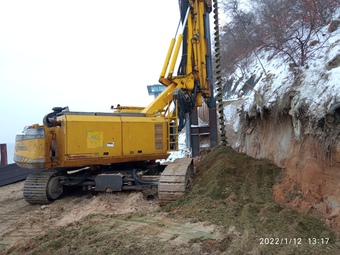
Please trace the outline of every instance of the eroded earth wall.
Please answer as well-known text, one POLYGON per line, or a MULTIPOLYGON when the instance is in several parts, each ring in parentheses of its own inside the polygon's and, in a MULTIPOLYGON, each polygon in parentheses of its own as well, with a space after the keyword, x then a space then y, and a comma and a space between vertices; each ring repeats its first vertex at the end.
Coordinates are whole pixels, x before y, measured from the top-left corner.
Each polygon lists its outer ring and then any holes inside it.
POLYGON ((280 203, 292 206, 303 212, 317 214, 325 221, 325 223, 340 233, 340 143, 335 138, 331 141, 321 138, 325 136, 308 133, 304 131, 301 127, 297 128, 301 123, 296 121, 289 113, 276 117, 270 112, 265 113, 256 117, 248 118, 244 115, 235 109, 239 109, 242 104, 242 100, 229 101, 225 103, 225 107, 234 108, 233 115, 228 116, 227 135, 228 141, 237 151, 245 153, 255 158, 267 158, 282 168, 281 176, 277 179, 273 194, 276 200, 280 203), (239 123, 237 128, 235 128, 235 123, 239 123))

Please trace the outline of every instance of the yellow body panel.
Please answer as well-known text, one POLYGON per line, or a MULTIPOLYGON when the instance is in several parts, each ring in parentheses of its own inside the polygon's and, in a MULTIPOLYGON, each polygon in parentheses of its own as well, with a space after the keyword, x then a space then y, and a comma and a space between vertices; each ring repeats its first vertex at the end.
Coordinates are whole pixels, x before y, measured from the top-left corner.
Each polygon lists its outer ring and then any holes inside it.
POLYGON ((17 136, 15 156, 15 161, 19 166, 27 168, 81 167, 85 166, 148 160, 164 159, 168 157, 167 148, 167 123, 164 118, 150 117, 136 113, 134 117, 127 114, 105 114, 101 116, 91 113, 75 113, 58 116, 58 120, 62 125, 48 129, 43 126, 27 131, 35 135, 22 134, 17 136))
POLYGON ((166 123, 164 119, 152 117, 145 117, 105 116, 81 115, 63 115, 57 120, 61 120, 62 125, 57 129, 56 142, 57 146, 56 155, 58 166, 62 167, 92 165, 110 163, 116 163, 128 161, 154 160, 168 157, 167 148, 167 134, 166 123))
POLYGON ((164 118, 146 117, 141 118, 131 117, 123 117, 122 120, 122 135, 124 143, 123 150, 123 155, 126 156, 127 155, 150 154, 157 153, 155 154, 163 153, 167 153, 167 144, 166 135, 167 133, 164 118), (157 139, 157 134, 164 134, 161 136, 161 140, 157 139))
POLYGON ((89 159, 99 157, 120 156, 122 155, 121 130, 121 121, 120 117, 112 116, 101 116, 79 115, 64 115, 60 118, 63 123, 59 131, 59 144, 64 144, 57 149, 64 150, 60 155, 64 155, 63 161, 75 161, 83 159, 89 159))
POLYGON ((30 130, 29 130, 24 134, 18 134, 16 137, 15 149, 14 160, 15 162, 19 162, 18 166, 25 168, 42 168, 45 166, 46 144, 45 136, 45 132, 44 128, 35 128, 30 130))
POLYGON ((108 114, 101 116, 89 113, 78 113, 74 114, 66 114, 58 117, 58 121, 61 121, 61 126, 49 128, 42 127, 28 130, 34 135, 27 135, 27 133, 17 136, 15 156, 15 161, 19 166, 27 168, 45 168, 86 166, 125 162, 164 159, 168 157, 167 148, 167 123, 164 118, 150 117, 143 115, 130 116, 127 114, 108 114))

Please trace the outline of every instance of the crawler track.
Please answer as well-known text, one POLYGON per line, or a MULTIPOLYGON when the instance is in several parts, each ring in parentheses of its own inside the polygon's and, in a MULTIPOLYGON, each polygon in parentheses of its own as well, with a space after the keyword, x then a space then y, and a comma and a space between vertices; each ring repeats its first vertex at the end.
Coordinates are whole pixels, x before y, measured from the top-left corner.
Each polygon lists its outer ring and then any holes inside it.
POLYGON ((33 173, 27 177, 24 187, 23 192, 24 197, 27 202, 31 204, 47 204, 53 201, 48 195, 47 189, 49 181, 51 177, 58 173, 57 171, 53 170, 47 170, 49 171, 43 170, 45 171, 37 172, 33 173))
POLYGON ((184 158, 182 159, 177 159, 172 163, 167 166, 161 175, 159 182, 158 189, 159 205, 165 205, 169 203, 180 199, 185 196, 189 179, 193 171, 193 162, 192 158, 184 158))

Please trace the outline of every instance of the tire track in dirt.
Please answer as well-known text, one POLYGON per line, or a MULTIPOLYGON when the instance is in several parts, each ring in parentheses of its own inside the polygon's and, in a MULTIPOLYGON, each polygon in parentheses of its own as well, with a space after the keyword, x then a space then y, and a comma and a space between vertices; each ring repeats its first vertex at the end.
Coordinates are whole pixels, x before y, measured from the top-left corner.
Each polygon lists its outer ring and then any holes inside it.
MULTIPOLYGON (((214 240, 218 243, 221 239, 221 233, 217 226, 206 222, 189 222, 185 220, 169 218, 167 214, 159 212, 159 206, 156 199, 149 202, 141 192, 125 192, 109 194, 100 194, 96 196, 81 193, 71 194, 48 205, 30 205, 24 200, 22 195, 23 183, 17 183, 0 188, 0 193, 4 195, 0 199, 0 254, 8 254, 12 252, 28 252, 31 246, 35 253, 39 248, 32 244, 32 238, 38 236, 43 239, 41 249, 49 249, 48 245, 63 236, 74 228, 78 236, 84 231, 76 227, 84 225, 86 230, 91 230, 91 235, 86 234, 82 239, 86 244, 86 238, 94 238, 98 235, 106 234, 109 237, 122 235, 118 238, 121 242, 127 241, 125 245, 130 246, 130 238, 144 242, 148 245, 159 242, 167 246, 170 250, 175 247, 183 247, 183 249, 201 251, 202 247, 198 242, 205 240, 214 240), (63 234, 59 235, 60 230, 63 234)), ((62 245, 60 252, 64 252, 62 245)), ((39 242, 36 238, 33 243, 39 242)), ((70 242, 76 238, 72 237, 70 242)), ((87 241, 91 243, 92 239, 87 241)))
POLYGON ((221 240, 222 236, 216 225, 206 222, 196 222, 198 223, 183 222, 178 219, 175 220, 170 218, 159 216, 153 217, 151 218, 147 216, 145 217, 141 217, 133 218, 126 220, 122 221, 117 220, 121 224, 121 228, 131 233, 136 232, 150 234, 150 237, 157 233, 157 237, 163 242, 167 242, 170 241, 174 244, 178 245, 187 243, 194 239, 198 239, 203 240, 208 239, 221 240))
POLYGON ((33 236, 42 231, 41 227, 30 223, 28 220, 26 223, 26 219, 29 219, 29 214, 37 208, 26 203, 22 195, 23 182, 14 184, 10 185, 1 188, 0 209, 0 249, 6 246, 8 246, 24 238, 29 236, 33 236))
POLYGON ((159 210, 159 207, 156 201, 147 201, 140 192, 134 192, 107 194, 100 194, 97 196, 76 192, 68 195, 48 205, 31 205, 26 202, 23 197, 23 190, 24 182, 21 182, 1 187, 0 190, 0 252, 4 247, 9 247, 17 242, 29 237, 33 237, 51 229, 59 226, 63 227, 75 221, 78 221, 91 214, 118 215, 140 212, 146 213, 159 210))
POLYGON ((63 200, 54 203, 49 205, 31 205, 26 202, 23 197, 23 190, 24 182, 14 183, 0 188, 1 195, 0 200, 0 250, 6 247, 9 247, 21 240, 41 234, 48 229, 53 228, 63 215, 64 208, 73 207, 77 204, 72 197, 67 197, 63 200))

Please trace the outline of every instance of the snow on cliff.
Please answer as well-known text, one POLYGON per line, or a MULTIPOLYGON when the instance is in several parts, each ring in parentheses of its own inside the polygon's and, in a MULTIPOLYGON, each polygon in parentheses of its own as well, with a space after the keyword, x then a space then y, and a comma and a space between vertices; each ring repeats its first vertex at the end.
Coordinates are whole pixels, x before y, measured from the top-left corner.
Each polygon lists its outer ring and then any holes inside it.
POLYGON ((320 37, 314 39, 318 42, 314 47, 318 47, 317 51, 307 60, 306 65, 297 69, 292 69, 289 64, 281 56, 275 55, 270 51, 262 51, 250 61, 247 70, 237 69, 235 73, 230 77, 228 77, 229 83, 232 79, 233 84, 224 96, 224 101, 242 100, 242 107, 237 107, 233 104, 229 104, 225 105, 224 112, 226 120, 233 128, 236 133, 239 128, 239 121, 232 117, 236 115, 245 114, 250 118, 264 115, 266 110, 275 111, 279 114, 286 111, 292 116, 296 139, 299 139, 301 128, 301 121, 308 117, 307 127, 304 132, 316 133, 320 124, 323 129, 327 120, 327 114, 332 114, 333 118, 335 113, 340 116, 340 42, 340 28, 331 33, 326 26, 320 33, 320 37), (230 123, 232 119, 234 123, 230 123))

